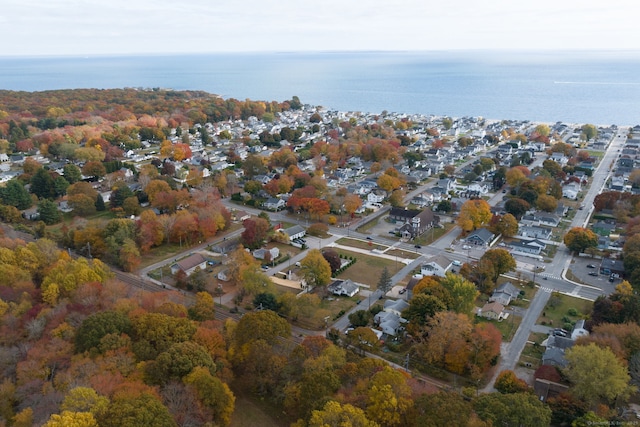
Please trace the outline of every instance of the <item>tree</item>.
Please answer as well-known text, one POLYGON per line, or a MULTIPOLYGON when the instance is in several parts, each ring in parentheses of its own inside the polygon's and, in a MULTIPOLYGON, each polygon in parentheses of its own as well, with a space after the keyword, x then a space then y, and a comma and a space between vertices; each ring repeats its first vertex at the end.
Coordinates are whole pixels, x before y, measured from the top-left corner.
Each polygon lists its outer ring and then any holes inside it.
POLYGON ((475 300, 479 294, 474 284, 463 277, 449 272, 447 272, 444 278, 440 278, 440 285, 447 290, 450 298, 448 308, 457 313, 469 314, 472 312, 475 302, 475 300))
POLYGON ((525 213, 530 209, 530 204, 524 200, 519 198, 511 198, 504 203, 505 211, 513 215, 516 219, 520 220, 525 213))
POLYGON ((82 173, 86 176, 97 178, 103 178, 106 174, 106 169, 102 162, 96 161, 89 161, 82 167, 82 173))
POLYGON ((320 251, 316 249, 311 249, 306 256, 301 262, 301 267, 302 275, 309 287, 321 287, 327 285, 331 279, 331 268, 329 264, 322 255, 320 251))
POLYGON ((51 199, 55 197, 54 179, 49 171, 43 168, 39 168, 35 173, 31 179, 31 186, 30 191, 34 194, 40 199, 47 198, 51 199))
POLYGON ((392 176, 385 173, 379 177, 377 182, 378 186, 389 193, 398 188, 403 184, 400 179, 392 176))
POLYGON ((496 379, 494 386, 499 392, 505 394, 518 393, 522 393, 528 391, 528 387, 527 383, 523 380, 517 377, 515 373, 511 370, 505 370, 500 373, 496 379))
POLYGON ((145 379, 152 384, 164 384, 172 379, 181 379, 190 373, 197 367, 201 367, 205 368, 211 372, 215 372, 215 364, 209 352, 202 346, 192 341, 186 341, 173 344, 170 348, 158 355, 154 361, 150 361, 145 367, 145 379))
POLYGON ((355 194, 349 193, 344 198, 344 207, 346 211, 349 215, 353 215, 362 205, 362 199, 355 194))
POLYGON ((311 417, 308 423, 308 427, 324 427, 329 426, 352 427, 378 427, 377 423, 368 419, 363 410, 349 404, 341 404, 332 400, 325 404, 322 410, 316 410, 312 411, 311 417))
POLYGON ((106 336, 112 334, 131 334, 131 323, 128 317, 120 312, 112 311, 104 311, 92 315, 86 318, 82 323, 78 329, 75 336, 75 346, 76 352, 83 352, 98 348, 101 340, 106 336))
POLYGON ((157 397, 148 392, 143 392, 136 396, 130 396, 126 394, 118 395, 114 397, 106 409, 100 411, 95 415, 99 426, 104 427, 175 427, 176 424, 168 410, 157 397))
POLYGON ((191 373, 184 378, 184 383, 194 387, 201 402, 213 412, 212 419, 216 425, 225 426, 229 426, 235 407, 235 397, 227 385, 214 375, 207 369, 200 367, 195 367, 191 373))
POLYGON ((542 194, 538 196, 536 202, 536 206, 541 210, 548 212, 554 212, 558 206, 558 202, 556 198, 550 195, 542 194))
POLYGON ((490 227, 492 231, 496 234, 500 234, 505 237, 511 237, 517 234, 519 227, 519 225, 517 220, 512 214, 508 213, 501 216, 497 215, 493 217, 490 223, 490 227))
POLYGON ((212 320, 215 318, 215 314, 214 301, 212 296, 207 292, 198 292, 196 295, 196 300, 194 305, 188 309, 189 316, 193 319, 199 321, 212 320))
POLYGON ((571 389, 572 394, 583 400, 591 406, 601 401, 610 404, 619 398, 626 399, 636 388, 630 385, 630 376, 625 366, 609 348, 603 348, 593 343, 587 345, 577 345, 564 351, 568 365, 564 372, 566 376, 573 385, 571 389))
POLYGON ((5 205, 13 206, 20 210, 24 210, 30 208, 33 202, 29 193, 21 183, 17 179, 9 180, 4 187, 0 187, 0 202, 5 205))
POLYGON ((390 274, 386 266, 385 266, 381 274, 377 284, 377 289, 382 291, 384 295, 385 294, 391 289, 392 285, 391 275, 390 274))
POLYGON ((584 252, 588 248, 593 247, 597 247, 598 241, 598 236, 592 230, 580 227, 574 227, 565 234, 563 241, 568 248, 576 254, 584 252))
POLYGON ((371 312, 366 310, 358 310, 348 316, 349 321, 352 326, 357 327, 362 327, 367 326, 371 320, 373 316, 371 312))
POLYGON ((241 241, 244 246, 250 249, 256 249, 261 247, 265 239, 266 239, 269 228, 268 222, 261 218, 250 219, 252 218, 243 221, 244 230, 241 235, 241 241))
POLYGON ((61 215, 60 211, 57 208, 57 204, 49 199, 44 199, 39 202, 38 207, 38 211, 40 219, 47 225, 51 225, 56 223, 60 221, 61 215))
POLYGON ((485 200, 479 199, 466 201, 462 206, 457 221, 458 225, 466 232, 474 230, 489 222, 492 218, 491 207, 485 200))
POLYGON ((586 140, 584 141, 589 141, 595 138, 598 134, 598 130, 596 126, 592 124, 586 124, 582 126, 581 131, 582 129, 581 139, 586 140))
POLYGON ((264 174, 267 171, 261 158, 261 157, 253 154, 249 154, 246 158, 243 163, 242 168, 247 178, 252 179, 256 175, 264 174))
POLYGON ((499 249, 490 249, 485 252, 479 260, 485 260, 490 262, 493 266, 494 275, 493 279, 494 283, 502 273, 503 274, 509 271, 512 271, 516 269, 516 262, 510 252, 504 249, 497 248, 499 249))
POLYGON ((443 212, 446 213, 451 212, 452 208, 452 203, 448 200, 443 200, 438 203, 436 210, 439 212, 443 212))
POLYGON ((526 393, 503 394, 499 393, 491 393, 487 394, 483 394, 474 400, 473 405, 475 411, 481 420, 490 422, 495 426, 514 426, 545 427, 550 425, 551 417, 551 410, 542 403, 534 394, 526 393))
POLYGON ((68 184, 74 184, 82 179, 82 174, 80 169, 75 165, 71 163, 67 163, 63 168, 63 175, 65 179, 70 183, 68 184))
POLYGON ((465 400, 461 394, 455 392, 439 391, 441 392, 429 394, 424 393, 415 399, 414 408, 416 415, 415 426, 452 427, 468 427, 470 423, 472 408, 471 404, 465 400))
POLYGON ((470 353, 470 349, 468 341, 472 328, 472 326, 468 318, 465 314, 458 314, 451 311, 437 312, 429 321, 425 329, 427 338, 425 342, 417 347, 417 351, 424 359, 428 363, 432 364, 459 374, 463 373, 466 367, 470 353))
POLYGON ((78 412, 64 411, 60 414, 51 414, 50 418, 42 427, 65 427, 69 426, 80 427, 98 427, 98 424, 93 414, 89 412, 78 412))
POLYGON ((334 250, 330 249, 326 249, 322 251, 322 255, 329 264, 331 269, 332 274, 335 274, 337 270, 339 270, 341 266, 341 260, 338 253, 334 250))

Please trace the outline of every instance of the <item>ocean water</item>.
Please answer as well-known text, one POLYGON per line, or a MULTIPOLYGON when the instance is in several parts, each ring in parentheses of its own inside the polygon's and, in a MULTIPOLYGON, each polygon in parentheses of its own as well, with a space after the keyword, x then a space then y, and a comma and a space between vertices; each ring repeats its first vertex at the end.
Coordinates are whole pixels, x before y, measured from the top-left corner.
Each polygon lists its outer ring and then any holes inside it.
POLYGON ((327 52, 323 53, 216 54, 156 56, 0 58, 0 89, 28 91, 79 88, 159 87, 180 90, 202 90, 228 98, 283 101, 297 94, 302 102, 342 111, 418 113, 457 117, 480 116, 492 119, 516 119, 533 121, 631 125, 640 124, 640 52, 362 52, 327 52))

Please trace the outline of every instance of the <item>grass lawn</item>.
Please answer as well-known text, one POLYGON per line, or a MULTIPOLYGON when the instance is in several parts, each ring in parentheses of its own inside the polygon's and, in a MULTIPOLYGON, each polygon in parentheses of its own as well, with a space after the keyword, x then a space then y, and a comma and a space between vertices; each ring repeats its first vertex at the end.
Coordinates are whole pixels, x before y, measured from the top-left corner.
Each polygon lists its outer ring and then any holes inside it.
POLYGON ((292 257, 298 255, 301 251, 302 253, 302 249, 296 247, 291 245, 277 242, 269 242, 269 243, 265 245, 265 247, 271 249, 269 248, 277 247, 280 251, 280 256, 284 256, 290 253, 292 257))
POLYGON ((518 328, 523 318, 511 314, 508 318, 502 321, 497 321, 484 318, 479 316, 475 316, 475 324, 484 323, 491 323, 501 332, 502 336, 504 342, 510 342, 518 328))
POLYGON ((361 233, 368 233, 370 229, 371 229, 377 225, 380 218, 378 216, 378 218, 363 225, 357 228, 356 231, 360 232, 361 233))
POLYGON ((557 293, 553 293, 543 311, 542 315, 538 318, 537 323, 542 325, 565 328, 571 330, 576 321, 587 316, 591 311, 593 305, 592 301, 585 300, 557 293))
POLYGON ((450 230, 457 225, 449 222, 440 225, 444 226, 442 228, 438 227, 428 230, 423 234, 415 239, 414 238, 414 243, 422 245, 428 245, 432 243, 450 231, 450 230))
POLYGON ((394 274, 405 265, 399 262, 396 267, 396 261, 374 256, 338 249, 338 253, 344 256, 352 256, 358 260, 338 276, 342 279, 350 279, 353 281, 370 285, 372 289, 376 289, 377 283, 384 268, 386 267, 391 275, 394 274))
POLYGON ((413 252, 400 249, 392 249, 385 252, 385 254, 393 256, 398 256, 398 258, 407 259, 411 259, 415 260, 420 256, 413 252))
POLYGON ((342 245, 346 246, 350 246, 356 248, 369 250, 376 249, 384 250, 388 248, 388 246, 379 244, 369 241, 365 241, 356 239, 348 238, 341 238, 336 241, 336 243, 342 245))
POLYGON ((527 364, 530 364, 532 368, 536 368, 540 366, 545 349, 546 348, 540 345, 548 336, 548 335, 541 333, 531 333, 528 340, 522 352, 519 360, 519 364, 523 366, 527 366, 527 364))

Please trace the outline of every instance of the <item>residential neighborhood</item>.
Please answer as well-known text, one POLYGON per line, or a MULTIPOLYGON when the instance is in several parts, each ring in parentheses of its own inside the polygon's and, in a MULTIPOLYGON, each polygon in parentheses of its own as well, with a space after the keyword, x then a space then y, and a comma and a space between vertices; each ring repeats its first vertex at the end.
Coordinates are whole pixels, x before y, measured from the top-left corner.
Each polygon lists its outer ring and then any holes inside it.
MULTIPOLYGON (((347 380, 362 358, 371 357, 412 374, 408 387, 453 391, 462 399, 505 393, 506 385, 523 388, 545 417, 558 416, 561 398, 575 400, 577 418, 590 416, 592 406, 628 414, 638 372, 626 370, 639 362, 631 338, 638 333, 637 291, 640 287, 640 214, 640 127, 603 126, 388 113, 342 112, 305 104, 295 97, 282 103, 229 102, 200 93, 130 91, 126 95, 149 108, 159 95, 174 113, 140 113, 116 108, 97 111, 80 99, 76 111, 52 110, 37 120, 15 109, 0 116, 0 211, 5 278, 0 287, 1 326, 20 325, 22 335, 10 334, 0 350, 8 352, 26 336, 32 345, 74 349, 78 358, 125 356, 145 386, 166 394, 169 383, 196 396, 197 384, 230 381, 250 394, 283 396, 271 404, 300 418, 311 416, 297 402, 319 411, 317 399, 359 386, 347 380), (581 374, 596 353, 619 371, 595 373, 618 378, 616 398, 595 391, 583 396, 581 374), (304 396, 309 379, 305 360, 325 359, 339 386, 328 385, 322 396, 304 396), (108 299, 108 332, 96 340, 86 330, 100 309, 97 295, 108 299), (157 340, 143 333, 154 322, 186 333, 185 338, 157 340), (185 372, 171 364, 183 351, 195 357, 206 371, 185 372), (45 330, 39 319, 59 322, 45 330), (155 296, 135 296, 133 288, 155 296), (301 372, 286 372, 287 363, 301 372), (264 364, 259 372, 252 359, 264 364)), ((3 369, 1 377, 20 389, 31 381, 52 382, 58 359, 44 362, 46 375, 3 369)), ((11 356, 35 367, 41 352, 11 356)), ((111 388, 83 377, 82 384, 113 395, 111 388)), ((65 381, 79 368, 64 357, 65 381)))

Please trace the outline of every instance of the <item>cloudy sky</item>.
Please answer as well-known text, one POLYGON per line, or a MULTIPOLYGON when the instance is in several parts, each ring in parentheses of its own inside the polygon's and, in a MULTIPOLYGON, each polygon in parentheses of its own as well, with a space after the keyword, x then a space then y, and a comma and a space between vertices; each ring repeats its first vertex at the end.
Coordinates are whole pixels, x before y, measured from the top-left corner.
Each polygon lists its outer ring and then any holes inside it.
POLYGON ((0 56, 64 55, 223 52, 373 50, 544 49, 640 49, 639 4, 636 0, 486 0, 451 0, 447 1, 417 0, 384 1, 379 0, 35 0, 1 0, 0 7, 0 56))

